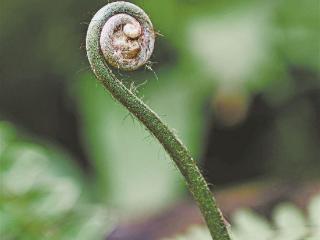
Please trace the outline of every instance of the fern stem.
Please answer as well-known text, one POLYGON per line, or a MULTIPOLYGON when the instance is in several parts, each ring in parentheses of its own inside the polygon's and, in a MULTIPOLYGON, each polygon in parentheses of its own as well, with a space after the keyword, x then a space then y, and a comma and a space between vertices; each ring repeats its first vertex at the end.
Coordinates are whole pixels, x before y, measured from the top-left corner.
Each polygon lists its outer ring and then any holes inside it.
POLYGON ((101 30, 108 19, 116 14, 127 14, 132 16, 140 22, 145 21, 150 21, 147 15, 139 8, 131 3, 123 2, 115 2, 104 7, 97 12, 90 23, 87 34, 86 44, 87 54, 91 67, 96 77, 106 90, 110 92, 112 96, 131 112, 137 119, 141 121, 152 134, 157 138, 174 162, 183 176, 189 189, 197 203, 210 230, 213 240, 230 240, 228 232, 221 213, 217 206, 216 202, 204 178, 188 150, 179 139, 160 118, 155 112, 151 109, 139 98, 124 85, 121 81, 117 79, 108 65, 101 50, 100 42, 101 30))

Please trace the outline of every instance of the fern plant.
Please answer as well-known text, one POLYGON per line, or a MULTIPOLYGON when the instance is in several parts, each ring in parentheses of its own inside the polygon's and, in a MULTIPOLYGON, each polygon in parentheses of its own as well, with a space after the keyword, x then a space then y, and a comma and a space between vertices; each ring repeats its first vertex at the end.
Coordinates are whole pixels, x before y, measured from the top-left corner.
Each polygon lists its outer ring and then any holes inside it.
POLYGON ((148 62, 153 50, 156 35, 151 22, 148 16, 142 9, 131 3, 121 1, 108 4, 99 10, 94 16, 89 25, 87 33, 86 44, 87 55, 92 69, 95 75, 99 81, 109 93, 142 123, 161 144, 167 152, 183 176, 190 191, 197 203, 207 224, 213 240, 229 240, 230 237, 222 215, 208 186, 190 153, 181 141, 171 129, 161 120, 159 116, 142 101, 126 84, 116 77, 112 70, 111 66, 115 68, 127 71, 135 70, 148 62))

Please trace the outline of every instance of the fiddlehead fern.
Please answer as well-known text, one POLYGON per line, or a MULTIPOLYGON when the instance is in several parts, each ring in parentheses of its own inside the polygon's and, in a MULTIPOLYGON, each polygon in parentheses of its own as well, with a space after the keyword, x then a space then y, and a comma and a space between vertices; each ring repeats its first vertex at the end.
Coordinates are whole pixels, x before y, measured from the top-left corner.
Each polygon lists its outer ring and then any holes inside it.
POLYGON ((188 187, 197 202, 204 217, 214 240, 230 240, 223 218, 209 189, 195 162, 186 148, 178 138, 160 118, 157 114, 153 111, 145 104, 118 79, 112 72, 108 64, 124 70, 134 70, 147 62, 153 50, 154 40, 155 37, 152 24, 149 18, 142 9, 128 2, 115 2, 107 5, 98 11, 90 22, 87 34, 86 43, 87 54, 92 70, 105 89, 109 91, 113 97, 129 110, 138 120, 142 122, 153 135, 158 139, 170 156, 184 177, 188 187))

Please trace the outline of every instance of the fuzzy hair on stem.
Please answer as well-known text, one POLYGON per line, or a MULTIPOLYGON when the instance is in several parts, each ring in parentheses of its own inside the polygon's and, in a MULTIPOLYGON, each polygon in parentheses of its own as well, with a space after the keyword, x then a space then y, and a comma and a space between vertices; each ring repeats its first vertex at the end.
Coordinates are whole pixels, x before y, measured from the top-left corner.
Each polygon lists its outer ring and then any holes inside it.
POLYGON ((160 117, 118 79, 113 73, 108 64, 123 70, 134 70, 146 63, 151 55, 153 48, 155 36, 152 24, 147 14, 140 8, 133 4, 126 2, 120 1, 108 4, 102 8, 95 14, 90 23, 87 31, 86 44, 87 55, 92 69, 95 75, 98 80, 110 94, 141 122, 145 125, 148 130, 155 136, 171 158, 183 176, 187 186, 196 201, 207 224, 213 240, 231 240, 222 215, 210 190, 205 180, 190 153, 180 140, 174 133, 160 118, 160 117), (111 19, 115 17, 119 17, 122 19, 111 19), (105 40, 110 42, 105 44, 105 40))

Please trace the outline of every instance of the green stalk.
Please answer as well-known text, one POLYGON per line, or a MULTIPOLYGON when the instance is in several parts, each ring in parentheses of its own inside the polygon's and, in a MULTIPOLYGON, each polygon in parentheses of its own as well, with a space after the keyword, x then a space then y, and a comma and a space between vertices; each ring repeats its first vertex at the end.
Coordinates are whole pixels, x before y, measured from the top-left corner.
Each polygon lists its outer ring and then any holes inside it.
POLYGON ((92 70, 99 81, 109 93, 140 121, 144 124, 149 131, 157 138, 174 162, 183 176, 188 187, 199 207, 208 226, 213 240, 231 240, 221 213, 217 206, 216 202, 205 180, 190 153, 180 140, 174 133, 160 118, 155 112, 151 109, 138 97, 131 91, 119 80, 115 76, 107 64, 100 48, 100 37, 102 28, 108 19, 112 16, 119 13, 124 13, 132 16, 140 21, 149 21, 149 19, 141 9, 134 5, 126 2, 117 2, 107 5, 98 11, 90 23, 87 34, 86 44, 87 54, 92 70))

